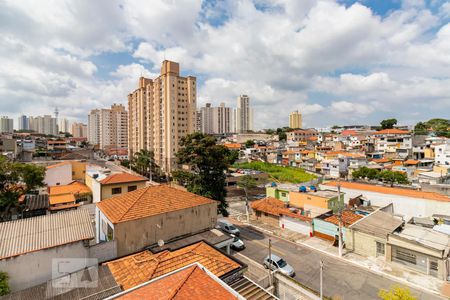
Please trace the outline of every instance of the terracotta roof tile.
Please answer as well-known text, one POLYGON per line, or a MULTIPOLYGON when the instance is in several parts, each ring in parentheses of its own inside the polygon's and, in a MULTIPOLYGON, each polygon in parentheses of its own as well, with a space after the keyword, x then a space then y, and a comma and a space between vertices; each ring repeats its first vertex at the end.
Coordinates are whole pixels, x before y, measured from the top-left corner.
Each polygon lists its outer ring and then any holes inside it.
POLYGON ((67 203, 74 203, 75 201, 75 196, 72 194, 62 194, 60 195, 54 195, 49 197, 49 201, 50 205, 53 205, 67 203))
POLYGON ((155 254, 147 250, 131 255, 106 263, 114 277, 117 283, 121 285, 125 290, 133 287, 150 280, 179 269, 192 263, 197 262, 203 265, 211 272, 219 277, 229 272, 237 269, 241 267, 239 264, 223 254, 218 250, 204 242, 200 242, 174 251, 165 251, 155 254))
POLYGON ((103 212, 112 223, 118 223, 156 215, 164 213, 188 208, 203 205, 215 203, 215 201, 189 192, 180 190, 166 185, 160 185, 158 186, 151 186, 139 189, 108 199, 106 199, 97 204, 98 208, 103 212))
POLYGON ((395 129, 383 129, 385 130, 381 130, 374 133, 378 135, 387 134, 409 134, 410 132, 405 130, 395 129))
POLYGON ((55 164, 47 166, 46 169, 50 169, 63 166, 65 165, 69 165, 72 164, 68 161, 64 162, 62 162, 55 164))
MULTIPOLYGON (((340 182, 341 187, 344 188, 363 190, 367 191, 380 193, 387 194, 399 195, 407 197, 418 198, 441 201, 450 202, 450 198, 442 194, 437 193, 433 192, 428 192, 409 189, 398 188, 394 187, 378 186, 374 185, 350 182, 340 182)), ((329 182, 324 185, 333 186, 337 186, 337 182, 329 182)))
POLYGON ((118 173, 112 174, 100 181, 100 183, 104 185, 111 184, 123 183, 128 182, 147 181, 147 178, 123 172, 124 173, 118 173))
POLYGON ((252 202, 251 207, 255 210, 267 213, 273 215, 280 216, 282 215, 309 221, 312 219, 293 212, 285 206, 284 202, 272 197, 268 197, 263 199, 254 201, 252 202))
POLYGON ((402 164, 407 165, 416 165, 420 163, 420 161, 418 160, 409 159, 407 160, 402 164))
MULTIPOLYGON (((343 226, 347 226, 350 225, 363 218, 363 216, 356 214, 350 211, 343 211, 342 214, 342 220, 343 226)), ((339 224, 339 220, 337 215, 333 215, 329 217, 324 219, 326 221, 334 224, 337 225, 339 224)))
POLYGON ((65 185, 53 186, 49 187, 49 195, 51 196, 53 195, 68 194, 68 193, 76 195, 77 194, 84 194, 91 193, 91 191, 86 185, 76 181, 75 181, 67 185, 65 185))

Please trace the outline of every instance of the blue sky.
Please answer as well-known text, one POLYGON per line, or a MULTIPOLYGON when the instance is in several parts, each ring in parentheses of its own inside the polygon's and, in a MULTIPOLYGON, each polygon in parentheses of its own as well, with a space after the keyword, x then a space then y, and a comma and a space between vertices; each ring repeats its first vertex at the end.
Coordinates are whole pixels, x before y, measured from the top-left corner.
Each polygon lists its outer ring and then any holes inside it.
POLYGON ((255 109, 255 124, 257 128, 279 127, 287 124, 290 111, 298 109, 304 113, 305 126, 324 127, 336 124, 376 124, 385 117, 397 117, 401 124, 411 124, 434 117, 449 117, 450 103, 450 2, 440 0, 357 1, 309 0, 220 0, 215 1, 185 0, 170 1, 164 0, 141 1, 135 0, 65 1, 7 1, 0 2, 0 113, 16 118, 22 113, 27 115, 50 114, 57 105, 63 118, 85 121, 89 110, 109 106, 114 103, 127 103, 127 94, 136 89, 138 76, 156 77, 163 59, 179 61, 183 74, 198 77, 198 107, 209 101, 217 106, 221 101, 233 107, 239 94, 248 94, 255 109))

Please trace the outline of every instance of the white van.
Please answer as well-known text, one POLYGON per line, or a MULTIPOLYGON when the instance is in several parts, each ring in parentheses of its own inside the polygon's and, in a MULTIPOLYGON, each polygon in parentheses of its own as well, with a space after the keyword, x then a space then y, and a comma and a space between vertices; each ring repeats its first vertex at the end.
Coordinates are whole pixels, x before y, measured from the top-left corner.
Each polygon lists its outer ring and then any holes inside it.
POLYGON ((240 232, 238 228, 237 228, 227 220, 223 219, 219 219, 217 223, 219 228, 223 231, 227 233, 232 234, 236 236, 240 236, 240 232))

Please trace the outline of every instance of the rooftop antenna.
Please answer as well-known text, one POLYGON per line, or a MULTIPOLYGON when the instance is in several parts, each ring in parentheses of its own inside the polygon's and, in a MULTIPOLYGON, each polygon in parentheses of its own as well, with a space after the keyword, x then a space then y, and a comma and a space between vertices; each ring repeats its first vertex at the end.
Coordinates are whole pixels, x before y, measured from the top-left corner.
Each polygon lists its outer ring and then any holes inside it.
POLYGON ((59 112, 58 108, 56 105, 54 112, 54 113, 56 120, 58 120, 59 112))

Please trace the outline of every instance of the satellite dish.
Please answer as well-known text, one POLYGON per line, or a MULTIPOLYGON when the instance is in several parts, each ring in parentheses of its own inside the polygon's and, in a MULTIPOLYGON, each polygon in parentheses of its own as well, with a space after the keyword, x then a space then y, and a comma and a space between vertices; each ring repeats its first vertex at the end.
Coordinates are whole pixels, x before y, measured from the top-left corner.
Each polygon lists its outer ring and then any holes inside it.
POLYGON ((159 247, 165 246, 164 245, 164 240, 160 239, 160 241, 159 239, 157 243, 159 247))

